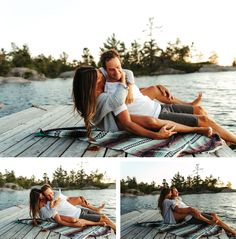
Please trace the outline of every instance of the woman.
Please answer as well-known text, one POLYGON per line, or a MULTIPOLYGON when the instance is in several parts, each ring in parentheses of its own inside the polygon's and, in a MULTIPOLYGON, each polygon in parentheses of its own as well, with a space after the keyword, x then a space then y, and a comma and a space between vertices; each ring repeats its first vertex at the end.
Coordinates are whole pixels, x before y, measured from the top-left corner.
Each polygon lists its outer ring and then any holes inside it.
MULTIPOLYGON (((114 111, 116 111, 123 107, 128 90, 126 85, 125 74, 121 69, 121 81, 114 95, 111 95, 103 91, 105 82, 103 76, 99 71, 92 67, 81 67, 76 70, 73 82, 73 96, 75 109, 84 119, 88 135, 90 136, 91 132, 91 127, 95 125, 103 130, 112 131, 125 130, 134 134, 155 139, 167 138, 178 132, 185 133, 194 132, 203 134, 209 136, 212 134, 212 128, 216 134, 217 133, 225 140, 234 144, 236 144, 236 136, 223 128, 210 119, 205 115, 195 115, 191 118, 196 120, 197 127, 192 127, 174 122, 169 120, 161 120, 148 116, 134 115, 130 115, 128 111, 124 110, 114 117, 114 111), (157 133, 156 131, 160 129, 157 133)), ((198 111, 201 112, 201 108, 197 107, 198 111)))
POLYGON ((207 214, 202 214, 201 212, 194 208, 190 207, 181 207, 177 200, 171 199, 172 197, 172 190, 169 188, 163 188, 161 191, 158 201, 158 207, 160 211, 165 223, 169 224, 176 224, 174 223, 182 222, 184 220, 188 222, 186 223, 193 224, 216 224, 223 228, 226 231, 234 236, 236 236, 236 231, 228 226, 227 224, 223 223, 220 219, 215 213, 207 214), (190 214, 192 217, 189 218, 190 214))
MULTIPOLYGON (((76 218, 69 215, 59 215, 56 209, 57 207, 60 203, 60 199, 55 200, 52 205, 53 205, 53 208, 48 208, 48 206, 46 206, 46 200, 42 193, 40 189, 32 189, 30 193, 30 216, 32 217, 34 224, 36 224, 37 218, 47 219, 52 218, 58 223, 65 226, 76 227, 80 227, 96 225, 103 225, 103 226, 107 225, 111 227, 115 232, 116 229, 115 224, 108 218, 104 215, 99 214, 95 212, 94 212, 88 216, 92 220, 88 220, 80 218, 76 218)), ((88 211, 92 212, 91 210, 88 211)), ((85 211, 87 210, 86 208, 85 211)))

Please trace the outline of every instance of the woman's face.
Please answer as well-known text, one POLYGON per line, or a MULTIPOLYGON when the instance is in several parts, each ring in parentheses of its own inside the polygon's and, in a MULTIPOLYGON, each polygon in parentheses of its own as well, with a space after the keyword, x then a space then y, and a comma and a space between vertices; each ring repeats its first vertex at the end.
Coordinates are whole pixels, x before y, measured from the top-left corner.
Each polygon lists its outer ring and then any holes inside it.
POLYGON ((171 191, 166 195, 165 199, 166 197, 167 199, 171 198, 172 194, 171 191))
POLYGON ((96 91, 96 96, 97 96, 103 92, 104 90, 105 81, 103 76, 101 72, 99 71, 101 70, 97 70, 97 76, 96 91))

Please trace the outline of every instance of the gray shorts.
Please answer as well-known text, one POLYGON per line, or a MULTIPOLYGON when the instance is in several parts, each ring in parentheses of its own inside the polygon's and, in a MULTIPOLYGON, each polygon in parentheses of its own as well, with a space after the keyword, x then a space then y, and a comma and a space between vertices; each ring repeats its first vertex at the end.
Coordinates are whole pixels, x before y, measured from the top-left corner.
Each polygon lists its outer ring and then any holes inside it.
POLYGON ((198 119, 196 115, 193 115, 193 107, 189 105, 182 105, 166 104, 162 104, 161 107, 161 111, 159 117, 158 116, 159 119, 168 120, 181 124, 194 127, 198 126, 198 119))
POLYGON ((101 215, 92 210, 85 208, 81 208, 81 213, 79 219, 84 219, 89 221, 98 222, 100 221, 101 217, 101 215))

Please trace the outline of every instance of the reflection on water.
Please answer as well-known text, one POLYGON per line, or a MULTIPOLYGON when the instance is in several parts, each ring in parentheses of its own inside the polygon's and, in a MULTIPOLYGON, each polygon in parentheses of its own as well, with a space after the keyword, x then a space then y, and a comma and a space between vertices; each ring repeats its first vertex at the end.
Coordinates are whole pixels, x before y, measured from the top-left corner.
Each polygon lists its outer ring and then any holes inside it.
MULTIPOLYGON (((197 96, 198 92, 203 92, 203 99, 202 104, 207 110, 210 116, 223 125, 235 133, 236 133, 236 112, 235 108, 236 94, 236 72, 220 72, 216 73, 198 73, 178 75, 148 76, 138 77, 135 82, 141 87, 142 86, 161 84, 165 85, 175 96, 183 100, 192 101, 197 96)), ((49 105, 70 104, 71 102, 72 79, 67 80, 57 79, 40 82, 35 82, 23 84, 4 84, 0 85, 0 102, 4 103, 5 107, 0 110, 0 117, 28 108, 33 104, 40 105, 51 104, 49 105)))
MULTIPOLYGON (((189 205, 197 208, 201 211, 210 212, 215 212, 221 217, 223 221, 228 223, 236 228, 236 193, 218 193, 216 194, 201 194, 183 195, 182 197, 183 201, 189 205)), ((121 197, 121 215, 135 210, 148 209, 157 209, 157 205, 158 195, 144 195, 146 196, 128 197, 121 197)))
MULTIPOLYGON (((63 194, 69 196, 76 196, 80 195, 85 197, 88 201, 89 202, 94 205, 97 206, 102 205, 100 204, 105 203, 105 207, 103 211, 103 212, 113 220, 115 220, 116 214, 116 190, 110 189, 105 189, 103 190, 76 190, 62 191, 63 194)), ((28 205, 29 199, 29 190, 25 190, 23 191, 16 191, 6 192, 0 191, 0 210, 19 204, 28 205)))

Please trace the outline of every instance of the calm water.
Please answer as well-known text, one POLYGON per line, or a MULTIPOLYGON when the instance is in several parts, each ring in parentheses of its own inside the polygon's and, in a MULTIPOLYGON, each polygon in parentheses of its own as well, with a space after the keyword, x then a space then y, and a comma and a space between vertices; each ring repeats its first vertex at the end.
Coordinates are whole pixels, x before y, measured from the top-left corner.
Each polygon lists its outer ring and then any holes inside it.
MULTIPOLYGON (((65 195, 72 196, 76 196, 80 195, 85 197, 90 203, 98 207, 101 203, 105 203, 106 205, 103 211, 106 215, 108 215, 111 219, 115 220, 116 214, 116 190, 112 189, 105 189, 103 190, 77 190, 63 191, 61 192, 65 195)), ((25 191, 20 191, 4 192, 0 191, 0 210, 19 204, 28 205, 29 197, 29 190, 23 190, 25 191)))
MULTIPOLYGON (((203 99, 202 104, 207 110, 210 116, 223 125, 235 133, 236 133, 236 112, 235 108, 236 96, 236 72, 221 72, 219 73, 198 73, 178 75, 149 76, 145 77, 140 77, 136 79, 137 85, 142 86, 161 84, 165 85, 175 96, 183 100, 187 100, 191 101, 196 97, 198 92, 203 92, 203 99)), ((28 108, 33 104, 42 105, 48 104, 52 105, 65 104, 69 104, 72 102, 71 97, 71 91, 72 79, 67 80, 57 79, 49 80, 42 82, 35 82, 23 84, 4 84, 0 85, 0 102, 4 103, 5 107, 0 110, 0 117, 28 108)))
MULTIPOLYGON (((211 212, 215 212, 221 217, 223 221, 228 223, 236 228, 236 193, 219 193, 215 194, 201 194, 183 195, 182 198, 185 203, 201 210, 202 211, 211 212)), ((121 197, 121 215, 135 210, 146 209, 157 209, 157 203, 158 195, 144 195, 146 196, 128 197, 121 197)))

